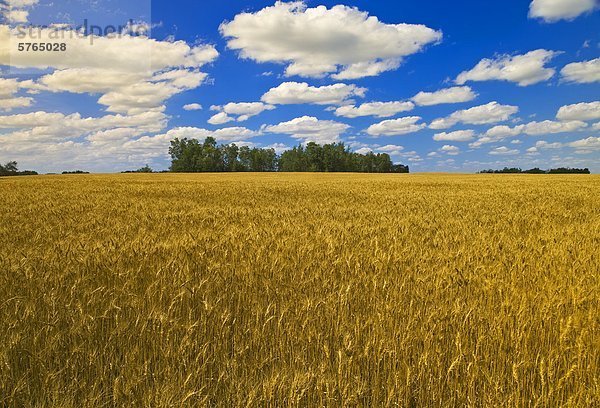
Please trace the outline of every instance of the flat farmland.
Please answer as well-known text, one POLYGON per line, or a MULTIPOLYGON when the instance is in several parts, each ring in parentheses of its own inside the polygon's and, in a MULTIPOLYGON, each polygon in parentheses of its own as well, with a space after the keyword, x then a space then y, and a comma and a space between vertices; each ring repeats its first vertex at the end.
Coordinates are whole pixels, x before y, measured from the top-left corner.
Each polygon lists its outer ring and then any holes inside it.
POLYGON ((153 174, 17 177, 0 179, 0 407, 90 407, 387 406, 600 407, 600 176, 510 175, 201 174, 153 174))

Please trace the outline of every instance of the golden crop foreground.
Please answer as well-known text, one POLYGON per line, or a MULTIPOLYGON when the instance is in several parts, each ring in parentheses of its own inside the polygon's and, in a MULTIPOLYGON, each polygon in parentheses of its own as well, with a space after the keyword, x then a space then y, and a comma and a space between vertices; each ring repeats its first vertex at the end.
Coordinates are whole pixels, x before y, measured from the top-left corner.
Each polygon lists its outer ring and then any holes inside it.
POLYGON ((21 407, 344 406, 393 406, 587 407, 600 406, 600 178, 596 176, 510 176, 277 174, 185 175, 156 175, 64 176, 0 179, 0 406, 21 407))

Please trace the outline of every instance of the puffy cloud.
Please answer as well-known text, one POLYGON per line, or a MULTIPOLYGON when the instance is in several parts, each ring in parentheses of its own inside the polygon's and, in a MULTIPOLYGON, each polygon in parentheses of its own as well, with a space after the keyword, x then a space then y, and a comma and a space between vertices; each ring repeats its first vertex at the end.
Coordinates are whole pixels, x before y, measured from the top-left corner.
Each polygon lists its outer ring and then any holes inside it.
POLYGON ((596 151, 600 151, 600 137, 587 137, 589 138, 577 140, 569 143, 568 142, 568 146, 576 149, 576 153, 583 154, 591 153, 596 151))
POLYGON ((0 141, 0 155, 9 157, 19 162, 20 167, 37 170, 42 172, 47 171, 57 172, 67 169, 81 169, 100 172, 105 171, 125 170, 142 166, 148 163, 152 163, 155 158, 165 156, 165 150, 157 151, 137 151, 123 148, 122 145, 106 146, 100 146, 87 142, 82 143, 70 141, 51 144, 29 143, 25 145, 12 145, 8 146, 0 141))
POLYGON ((447 141, 464 142, 472 140, 474 138, 475 132, 472 130, 459 130, 453 132, 445 133, 447 132, 437 133, 434 135, 433 140, 438 141, 447 141))
POLYGON ((524 125, 517 126, 516 129, 520 129, 522 133, 533 136, 540 135, 561 133, 577 131, 587 126, 585 122, 578 121, 558 122, 547 120, 540 122, 533 121, 524 125))
POLYGON ((41 77, 38 83, 41 89, 54 92, 89 93, 105 93, 137 83, 142 82, 149 77, 143 72, 125 72, 108 68, 72 68, 68 69, 57 70, 52 73, 41 77))
POLYGON ((511 137, 515 137, 522 134, 533 136, 579 131, 587 126, 585 122, 579 121, 558 122, 547 120, 546 121, 538 122, 535 121, 511 127, 503 125, 490 128, 484 135, 474 142, 469 145, 473 149, 485 144, 497 142, 511 137))
POLYGON ((272 88, 262 96, 261 100, 266 103, 271 104, 307 104, 330 105, 341 105, 348 102, 352 96, 363 97, 368 89, 340 83, 326 86, 316 87, 310 86, 306 83, 290 82, 285 82, 274 88, 272 88))
POLYGON ((134 36, 127 34, 103 36, 87 36, 67 28, 57 29, 47 28, 36 30, 34 42, 54 43, 63 42, 68 46, 66 51, 53 53, 32 51, 16 52, 16 31, 11 31, 7 25, 0 25, 0 63, 19 69, 47 69, 53 71, 36 81, 30 81, 27 87, 36 92, 42 91, 101 94, 98 102, 107 107, 108 112, 136 114, 149 110, 163 110, 165 101, 178 93, 199 87, 208 75, 199 71, 201 67, 213 61, 219 54, 212 45, 190 46, 182 41, 160 41, 143 36, 134 36))
POLYGON ((12 79, 0 78, 0 111, 10 111, 17 108, 29 107, 33 104, 33 99, 29 97, 19 97, 15 95, 24 84, 19 82, 17 79, 12 79))
POLYGON ((494 149, 489 152, 490 155, 514 155, 519 154, 519 150, 513 149, 509 149, 508 147, 502 146, 503 147, 498 147, 494 149))
MULTIPOLYGON (((197 139, 202 140, 208 137, 212 137, 221 142, 228 142, 246 140, 261 134, 260 132, 248 129, 244 127, 231 127, 219 129, 213 131, 201 128, 191 127, 180 127, 171 129, 164 136, 170 140, 177 138, 197 139)), ((153 137, 161 137, 160 135, 153 137)))
POLYGON ((29 11, 27 9, 37 4, 40 0, 8 0, 0 3, 0 14, 8 23, 13 24, 22 24, 28 22, 29 11))
POLYGON ((201 85, 207 76, 207 74, 195 70, 177 69, 169 69, 155 74, 150 81, 159 83, 163 82, 173 86, 173 87, 185 89, 192 89, 201 85))
POLYGON ((567 105, 560 107, 557 113, 556 118, 562 121, 572 120, 573 121, 590 121, 600 119, 600 101, 596 101, 594 102, 586 103, 582 103, 567 105))
POLYGON ((429 106, 441 104, 447 104, 465 102, 475 99, 477 95, 469 86, 462 86, 460 87, 453 87, 439 90, 435 92, 420 92, 411 99, 419 106, 429 106))
POLYGON ((34 112, 23 114, 8 115, 0 116, 0 129, 4 128, 5 129, 30 128, 41 126, 49 126, 59 122, 63 123, 66 116, 60 113, 50 113, 42 111, 34 112))
POLYGON ((340 116, 348 118, 353 118, 367 116, 375 116, 380 118, 393 116, 401 112, 409 111, 414 108, 414 104, 411 102, 406 102, 396 101, 394 102, 376 102, 364 103, 359 106, 348 105, 337 108, 334 112, 336 116, 340 116))
MULTIPOLYGON (((210 110, 222 112, 214 116, 210 119, 229 121, 234 120, 240 121, 239 122, 248 120, 249 118, 257 115, 267 110, 271 110, 275 109, 275 106, 262 103, 262 102, 244 102, 240 103, 229 103, 223 106, 212 105, 210 110)), ((209 123, 214 123, 209 120, 209 123)))
POLYGON ((568 82, 583 83, 587 83, 600 82, 600 57, 592 60, 567 64, 561 71, 561 75, 564 80, 568 82))
POLYGON ((426 127, 426 125, 422 123, 416 123, 422 120, 420 116, 411 116, 409 117, 403 117, 398 119, 386 120, 370 126, 366 132, 372 136, 387 136, 402 135, 416 132, 426 127))
POLYGON ((404 159, 414 163, 423 161, 420 155, 415 151, 405 151, 404 147, 399 145, 386 145, 382 146, 377 146, 374 150, 378 153, 386 153, 395 159, 404 159))
POLYGON ((265 132, 290 135, 294 138, 302 140, 305 142, 313 142, 321 144, 327 143, 331 143, 339 141, 339 136, 351 127, 349 125, 334 121, 326 120, 320 120, 315 117, 303 116, 286 122, 282 122, 276 125, 263 126, 262 130, 265 132))
MULTIPOLYGON (((148 132, 157 132, 163 129, 166 125, 167 117, 161 112, 151 111, 136 115, 107 115, 99 117, 90 117, 84 118, 78 113, 67 115, 60 113, 52 113, 41 111, 28 113, 0 116, 0 129, 28 129, 45 128, 57 130, 57 137, 61 136, 60 132, 65 131, 65 134, 80 136, 86 133, 100 130, 127 127, 133 127, 140 128, 148 132)), ((3 138, 8 135, 2 135, 3 138)))
POLYGON ((596 0, 533 0, 530 5, 529 12, 529 18, 540 18, 548 22, 555 22, 562 19, 571 20, 582 14, 593 10, 597 5, 596 0))
POLYGON ((471 143, 469 143, 469 147, 472 148, 478 148, 485 144, 494 143, 504 139, 502 138, 497 138, 486 136, 482 136, 475 141, 471 143))
POLYGON ((0 111, 10 111, 14 109, 19 108, 28 107, 32 105, 33 99, 29 97, 12 97, 10 98, 6 98, 0 99, 0 111))
POLYGON ((235 119, 227 115, 227 113, 223 112, 219 112, 211 117, 208 121, 209 124, 218 125, 227 123, 235 120, 235 119))
POLYGON ((450 145, 445 145, 437 151, 450 155, 457 155, 460 153, 460 149, 456 146, 450 145))
POLYGON ((420 156, 416 156, 414 157, 410 157, 407 159, 408 161, 413 163, 418 164, 417 162, 422 162, 423 160, 420 156))
POLYGON ((92 133, 82 141, 64 140, 48 143, 48 140, 29 140, 25 143, 14 142, 17 135, 12 134, 0 136, 0 155, 5 155, 16 160, 25 167, 49 171, 63 170, 70 167, 101 171, 120 169, 142 165, 149 163, 158 158, 166 158, 170 141, 176 138, 194 138, 203 139, 209 136, 216 138, 220 142, 228 143, 249 144, 244 141, 261 133, 240 127, 226 128, 213 131, 198 128, 188 127, 186 128, 174 128, 165 133, 152 136, 140 136, 145 132, 139 128, 118 128, 103 130, 92 133))
POLYGON ((30 13, 26 10, 8 10, 3 13, 8 22, 15 24, 23 23, 27 23, 29 14, 30 13))
POLYGON ((174 95, 197 87, 204 82, 207 75, 196 70, 174 69, 158 73, 148 78, 142 73, 125 73, 110 69, 88 68, 77 68, 56 71, 41 78, 38 83, 46 90, 54 92, 93 93, 105 93, 97 100, 101 104, 107 106, 107 111, 134 114, 153 109, 164 110, 163 103, 174 95))
POLYGON ((497 142, 508 138, 517 136, 521 134, 523 129, 522 125, 512 128, 508 126, 504 125, 499 125, 488 129, 486 133, 475 141, 469 144, 469 147, 474 148, 478 148, 485 144, 497 142))
POLYGON ((512 128, 508 126, 504 125, 499 125, 491 128, 487 130, 485 136, 498 140, 501 140, 508 137, 512 137, 520 135, 522 132, 523 126, 517 126, 512 128))
POLYGON ((115 169, 132 162, 144 164, 153 157, 166 156, 166 148, 161 151, 143 150, 133 150, 124 147, 127 142, 145 133, 155 133, 165 129, 167 118, 162 112, 152 111, 130 116, 120 115, 107 115, 99 117, 83 117, 79 114, 68 114, 41 112, 0 116, 0 129, 8 130, 0 134, 0 155, 16 160, 28 167, 33 167, 40 170, 44 169, 55 171, 68 166, 91 168, 107 171, 115 169))
POLYGON ((11 97, 18 91, 19 87, 19 83, 17 79, 12 79, 0 78, 0 98, 7 98, 11 97))
POLYGON ((92 133, 85 138, 94 144, 99 145, 110 145, 116 142, 125 142, 144 133, 144 130, 139 128, 116 128, 112 129, 104 130, 92 133))
POLYGON ((191 111, 202 110, 203 108, 201 104, 195 103, 190 103, 192 104, 187 104, 183 106, 183 109, 187 111, 191 111))
POLYGON ((378 152, 391 154, 392 155, 400 155, 404 149, 404 147, 399 145, 395 145, 390 144, 375 148, 378 152))
POLYGON ((257 115, 266 110, 272 110, 276 108, 271 105, 266 105, 260 102, 252 102, 250 103, 229 103, 222 107, 223 111, 229 114, 238 115, 247 115, 252 116, 257 115))
POLYGON ((255 13, 240 13, 230 22, 223 23, 220 27, 220 32, 228 41, 228 48, 240 51, 240 57, 262 62, 272 62, 288 64, 285 72, 287 76, 296 75, 307 77, 322 77, 329 75, 340 80, 360 78, 375 75, 398 68, 402 58, 420 51, 428 44, 440 41, 442 33, 422 25, 406 24, 384 24, 374 16, 340 4, 329 9, 324 6, 309 8, 302 0, 288 3, 277 1, 274 6, 267 7, 255 13))
POLYGON ((512 115, 518 112, 519 108, 516 106, 506 105, 502 105, 495 101, 487 104, 474 107, 464 110, 460 110, 453 113, 447 117, 434 120, 429 126, 432 129, 447 129, 459 123, 478 125, 495 123, 508 120, 512 115))
POLYGON ((559 142, 549 143, 551 142, 543 141, 544 140, 536 142, 535 147, 537 149, 542 150, 549 149, 553 150, 555 149, 559 149, 563 147, 563 144, 559 142))
POLYGON ((348 66, 340 73, 332 75, 332 78, 340 80, 348 80, 376 76, 383 72, 395 70, 400 67, 400 59, 387 59, 389 60, 362 62, 355 63, 348 66))
POLYGON ((189 68, 199 68, 213 61, 218 57, 218 53, 212 45, 200 45, 191 47, 185 41, 161 41, 143 36, 133 36, 126 34, 103 36, 85 36, 81 33, 67 28, 62 29, 46 28, 35 31, 36 42, 53 43, 67 43, 67 50, 63 52, 49 53, 30 51, 16 52, 17 31, 11 31, 7 25, 0 25, 0 38, 4 40, 0 50, 0 63, 17 68, 59 69, 59 70, 76 68, 105 69, 126 73, 142 73, 144 76, 176 67, 189 68))
POLYGON ((509 55, 502 55, 494 59, 482 59, 472 70, 462 72, 457 78, 455 82, 461 85, 469 81, 477 81, 500 80, 514 82, 521 86, 526 86, 545 81, 553 77, 555 73, 555 69, 544 67, 557 53, 557 52, 540 49, 522 55, 511 56, 509 55))
POLYGON ((162 82, 144 82, 133 84, 105 94, 99 98, 98 103, 107 106, 107 110, 111 112, 122 112, 130 114, 135 114, 150 110, 163 110, 165 101, 177 94, 195 88, 201 84, 206 76, 204 73, 186 71, 189 76, 194 76, 194 85, 189 85, 177 86, 176 81, 170 80, 162 82))

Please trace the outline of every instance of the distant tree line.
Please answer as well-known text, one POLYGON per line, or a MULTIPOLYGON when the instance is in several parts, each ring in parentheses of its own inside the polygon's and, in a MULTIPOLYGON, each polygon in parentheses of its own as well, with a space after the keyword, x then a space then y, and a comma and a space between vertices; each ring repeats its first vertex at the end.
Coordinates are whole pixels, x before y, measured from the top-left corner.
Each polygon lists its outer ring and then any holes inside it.
POLYGON ((38 173, 34 171, 19 171, 18 168, 17 162, 13 161, 12 161, 10 162, 9 162, 4 165, 0 165, 0 176, 18 176, 37 175, 38 173))
POLYGON ((587 168, 581 169, 564 167, 553 169, 548 170, 544 170, 537 168, 527 170, 523 170, 520 168, 510 168, 506 167, 501 170, 492 170, 492 169, 480 171, 479 174, 591 174, 590 170, 587 168))
POLYGON ((408 173, 409 169, 407 166, 394 164, 388 154, 384 153, 380 153, 376 154, 372 152, 362 154, 350 151, 343 143, 337 143, 321 145, 311 142, 304 146, 300 145, 293 148, 282 153, 279 158, 278 169, 283 172, 348 172, 371 173, 408 173))
POLYGON ((351 151, 342 143, 337 143, 321 145, 311 142, 304 146, 297 146, 278 155, 273 148, 253 148, 231 144, 218 145, 214 138, 208 137, 202 143, 195 139, 176 139, 172 141, 169 151, 172 161, 170 170, 175 172, 333 172, 392 173, 409 173, 409 166, 394 164, 388 154, 376 154, 372 152, 361 154, 351 151))
POLYGON ((80 170, 77 170, 73 171, 63 171, 62 173, 63 175, 72 174, 90 174, 89 172, 80 170))
POLYGON ((152 168, 148 165, 146 164, 145 166, 136 170, 132 170, 122 171, 121 173, 125 174, 140 173, 152 173, 154 172, 152 168))

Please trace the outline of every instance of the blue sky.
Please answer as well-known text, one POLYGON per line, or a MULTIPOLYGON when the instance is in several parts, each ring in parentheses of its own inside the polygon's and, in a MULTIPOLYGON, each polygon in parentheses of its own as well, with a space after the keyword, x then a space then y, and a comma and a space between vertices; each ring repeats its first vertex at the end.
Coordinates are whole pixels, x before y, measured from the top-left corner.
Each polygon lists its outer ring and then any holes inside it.
POLYGON ((171 2, 161 1, 118 2, 113 0, 77 1, 13 0, 11 9, 3 9, 7 49, 0 51, 4 72, 0 77, 0 161, 18 160, 22 167, 46 172, 79 169, 104 172, 120 171, 148 164, 157 169, 168 168, 168 142, 175 137, 215 137, 221 142, 273 147, 279 150, 312 140, 321 143, 342 141, 357 151, 389 152, 395 162, 409 164, 413 171, 469 172, 506 166, 550 168, 559 166, 588 167, 600 173, 600 17, 597 0, 550 0, 490 2, 309 1, 277 4, 272 1, 171 2), (16 47, 21 40, 13 38, 7 28, 69 24, 65 31, 85 21, 103 27, 135 21, 134 34, 96 38, 92 46, 88 37, 67 40, 67 52, 19 52, 16 47))

